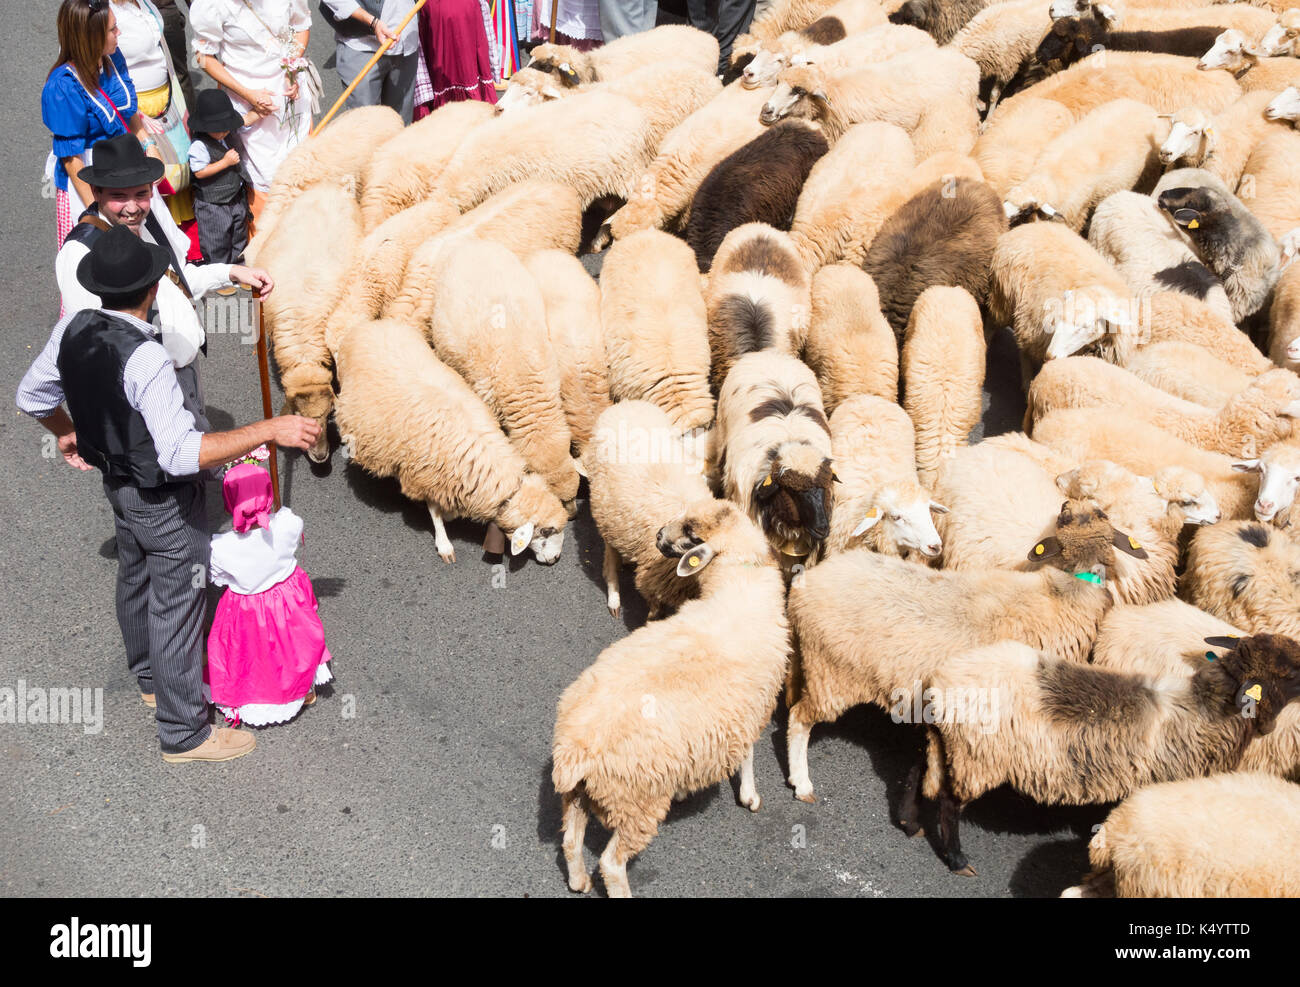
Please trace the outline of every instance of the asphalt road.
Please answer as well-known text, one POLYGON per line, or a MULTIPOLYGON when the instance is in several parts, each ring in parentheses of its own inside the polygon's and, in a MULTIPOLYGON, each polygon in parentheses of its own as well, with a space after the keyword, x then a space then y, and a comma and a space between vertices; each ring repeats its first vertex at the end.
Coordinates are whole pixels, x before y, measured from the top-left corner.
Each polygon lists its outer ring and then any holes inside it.
MULTIPOLYGON (((584 505, 555 567, 512 561, 499 589, 478 547, 483 531, 470 523, 450 525, 460 562, 448 567, 437 558, 428 515, 395 487, 340 462, 319 473, 298 455, 282 463, 287 499, 307 523, 303 560, 319 596, 338 683, 293 723, 260 731, 253 755, 222 765, 164 765, 153 721, 128 673, 113 610, 113 527, 98 479, 42 455, 44 431, 9 406, 1 421, 0 686, 103 688, 104 718, 98 734, 80 725, 0 724, 0 893, 7 895, 567 895, 558 846, 559 810, 548 776, 555 701, 564 688, 604 647, 639 624, 644 614, 627 579, 625 620, 609 618, 600 583, 601 543, 584 505)), ((861 709, 815 731, 809 759, 821 800, 813 806, 795 801, 784 783, 784 713, 766 731, 755 760, 762 809, 756 816, 736 804, 733 785, 719 785, 674 808, 655 843, 629 867, 632 888, 639 895, 1054 896, 1086 869, 1086 839, 1104 810, 1044 810, 1003 791, 969 809, 964 842, 979 878, 951 877, 925 839, 907 840, 888 820, 917 738, 876 711, 861 709)), ((3 71, 11 107, 0 185, 5 225, 0 240, 5 302, 0 313, 0 393, 10 403, 18 382, 56 320, 53 199, 42 197, 42 168, 49 142, 38 113, 40 87, 55 56, 54 0, 9 5, 3 71)), ((245 422, 259 413, 254 349, 234 335, 214 335, 202 371, 211 417, 217 428, 245 422)), ((990 355, 996 378, 985 419, 990 433, 1015 427, 1020 413, 1013 348, 1001 337, 990 355)), ((333 43, 317 25, 310 52, 322 66, 333 43)), ((591 868, 606 836, 593 822, 587 843, 591 868)), ((208 497, 214 524, 221 524, 219 489, 208 497)), ((324 70, 331 97, 340 88, 332 69, 324 70)))

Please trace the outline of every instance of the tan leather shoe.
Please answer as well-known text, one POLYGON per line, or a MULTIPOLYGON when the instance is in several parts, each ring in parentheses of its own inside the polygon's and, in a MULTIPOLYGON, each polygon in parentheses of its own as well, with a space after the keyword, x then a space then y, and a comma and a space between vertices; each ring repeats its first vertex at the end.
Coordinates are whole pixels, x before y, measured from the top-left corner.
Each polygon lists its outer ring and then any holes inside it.
POLYGON ((142 702, 149 708, 156 708, 156 698, 154 693, 141 693, 142 702))
POLYGON ((303 702, 304 707, 311 706, 318 700, 314 686, 304 699, 303 702))
POLYGON ((180 763, 194 761, 219 762, 234 759, 251 752, 256 746, 256 739, 250 732, 220 727, 214 729, 203 743, 189 751, 177 753, 163 753, 163 759, 169 763, 180 763))

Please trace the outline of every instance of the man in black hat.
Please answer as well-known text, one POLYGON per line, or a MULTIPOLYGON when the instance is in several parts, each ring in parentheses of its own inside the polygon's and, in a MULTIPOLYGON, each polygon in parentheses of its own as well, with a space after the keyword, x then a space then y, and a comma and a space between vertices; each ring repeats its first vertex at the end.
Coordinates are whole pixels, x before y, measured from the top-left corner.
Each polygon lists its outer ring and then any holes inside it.
MULTIPOLYGON (((145 241, 167 249, 169 257, 167 279, 160 284, 156 305, 163 343, 178 370, 189 367, 205 345, 205 337, 192 300, 236 282, 268 294, 274 286, 267 272, 238 265, 219 264, 195 265, 184 262, 191 244, 165 207, 155 208, 154 184, 164 176, 163 163, 146 155, 134 136, 126 134, 93 145, 90 162, 79 174, 91 187, 96 203, 84 212, 69 234, 56 259, 56 276, 62 297, 64 314, 100 306, 100 299, 77 279, 77 268, 99 236, 111 228, 121 225, 145 241)), ((195 386, 189 373, 180 374, 183 388, 195 386)))
POLYGON ((164 761, 224 761, 250 752, 256 744, 249 733, 210 726, 202 686, 203 629, 210 540, 206 529, 205 490, 200 471, 228 462, 267 442, 305 450, 317 440, 320 427, 311 419, 288 415, 216 434, 195 426, 203 411, 195 398, 181 389, 172 360, 147 317, 173 258, 167 249, 146 242, 120 224, 99 237, 78 266, 77 276, 84 288, 102 298, 103 308, 83 310, 62 318, 20 384, 16 404, 56 436, 60 450, 70 465, 103 472, 103 488, 114 514, 118 554, 116 609, 131 672, 136 675, 144 703, 155 706, 164 761))

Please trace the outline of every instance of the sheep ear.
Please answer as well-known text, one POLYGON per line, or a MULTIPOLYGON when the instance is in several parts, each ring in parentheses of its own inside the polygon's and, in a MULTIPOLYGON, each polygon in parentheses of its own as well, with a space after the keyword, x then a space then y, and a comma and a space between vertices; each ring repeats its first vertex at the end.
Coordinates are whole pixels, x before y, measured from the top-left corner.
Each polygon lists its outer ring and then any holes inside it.
POLYGON ((1061 544, 1055 536, 1049 536, 1036 544, 1030 551, 1027 556, 1030 561, 1042 561, 1055 557, 1061 553, 1061 544))
POLYGON ((1300 418, 1300 400, 1288 402, 1280 411, 1280 414, 1287 417, 1296 418, 1300 418))
POLYGON ((1118 530, 1113 531, 1112 543, 1114 546, 1132 557, 1143 560, 1148 558, 1148 554, 1137 539, 1132 536, 1118 530))
POLYGON ((559 64, 558 69, 560 78, 564 85, 571 88, 577 86, 580 81, 579 76, 567 62, 559 64))
POLYGON ((851 537, 856 537, 864 533, 876 525, 883 517, 883 513, 879 507, 872 507, 864 516, 863 518, 851 533, 851 537))
POLYGON ((547 84, 539 91, 545 100, 557 100, 563 98, 563 93, 552 84, 547 84))
POLYGON ((588 471, 580 457, 573 457, 573 464, 575 469, 582 478, 590 480, 588 471))
POLYGON ((510 546, 511 554, 517 556, 528 547, 532 539, 534 530, 534 526, 533 522, 529 521, 515 530, 511 537, 510 546))
POLYGON ((941 514, 946 514, 950 513, 949 509, 945 506, 936 502, 931 501, 929 506, 931 511, 941 514))
POLYGON ((1257 459, 1246 460, 1232 463, 1231 466, 1234 471, 1243 472, 1258 473, 1262 472, 1261 460, 1257 459))
POLYGON ((676 572, 679 577, 686 577, 696 574, 709 564, 716 554, 715 550, 706 542, 696 546, 681 557, 676 572))
POLYGON ((1222 647, 1231 650, 1235 650, 1240 643, 1241 638, 1236 636, 1226 635, 1224 636, 1212 636, 1204 638, 1204 643, 1213 647, 1222 647))
POLYGON ((778 486, 774 480, 770 473, 765 478, 757 484, 754 491, 755 498, 760 501, 767 501, 777 492, 778 486))
POLYGON ((1093 7, 1096 14, 1106 21, 1107 25, 1112 27, 1119 22, 1120 16, 1117 10, 1109 5, 1105 4, 1098 4, 1093 7))

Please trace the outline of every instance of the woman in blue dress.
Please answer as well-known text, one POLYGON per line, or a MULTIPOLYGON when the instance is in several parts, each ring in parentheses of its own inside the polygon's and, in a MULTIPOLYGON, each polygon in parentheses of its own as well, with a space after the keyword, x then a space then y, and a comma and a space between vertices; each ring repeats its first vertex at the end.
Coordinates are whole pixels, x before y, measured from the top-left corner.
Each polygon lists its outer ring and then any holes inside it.
POLYGON ((86 164, 86 151, 99 141, 128 132, 134 133, 152 156, 161 157, 139 114, 136 92, 122 54, 118 50, 118 29, 110 0, 62 0, 57 19, 60 54, 42 90, 42 118, 53 137, 52 151, 46 173, 55 183, 58 247, 86 206, 93 201, 89 187, 77 175, 86 164))

